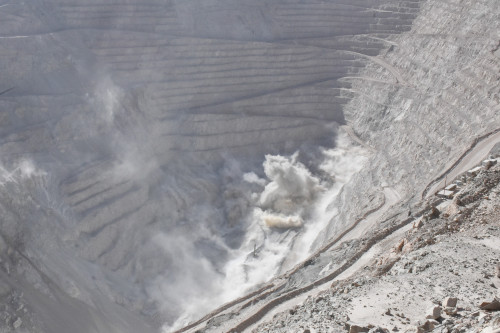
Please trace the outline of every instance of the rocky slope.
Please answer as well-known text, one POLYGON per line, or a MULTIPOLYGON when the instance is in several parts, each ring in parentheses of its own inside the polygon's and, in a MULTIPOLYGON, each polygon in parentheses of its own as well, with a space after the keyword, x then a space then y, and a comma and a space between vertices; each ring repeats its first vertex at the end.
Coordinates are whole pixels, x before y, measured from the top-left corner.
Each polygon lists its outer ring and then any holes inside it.
MULTIPOLYGON (((292 248, 277 279, 255 286, 252 293, 229 304, 188 329, 224 331, 260 323, 260 306, 316 292, 367 258, 364 252, 383 239, 392 239, 409 223, 408 210, 424 212, 426 204, 419 202, 428 184, 440 177, 476 139, 500 128, 498 79, 500 15, 497 0, 438 0, 272 1, 133 1, 34 0, 0 5, 0 46, 2 77, 0 88, 0 177, 0 220, 2 331, 21 330, 41 332, 149 332, 172 323, 185 312, 200 315, 218 306, 223 266, 244 243, 252 195, 270 183, 261 167, 267 153, 290 154, 300 149, 297 159, 313 173, 308 179, 333 181, 318 167, 319 143, 331 148, 337 133, 346 132, 368 157, 363 169, 354 175, 333 200, 325 204, 325 216, 332 216, 311 246, 320 252, 290 271, 298 247, 292 248), (254 182, 249 185, 242 178, 252 172, 254 182), (259 320, 245 320, 255 312, 259 320)), ((301 234, 301 228, 280 232, 265 229, 268 241, 279 245, 301 234)))
MULTIPOLYGON (((315 153, 320 142, 333 147, 338 124, 345 123, 342 107, 350 97, 341 96, 341 88, 351 85, 338 79, 356 73, 386 45, 376 36, 408 31, 418 12, 419 0, 312 1, 306 4, 296 0, 263 1, 133 0, 119 1, 33 0, 0 3, 0 68, 2 72, 0 95, 1 212, 0 231, 7 250, 3 263, 18 258, 1 273, 6 293, 36 289, 23 293, 39 321, 33 324, 37 331, 64 332, 72 330, 46 320, 52 317, 100 317, 77 329, 109 332, 114 322, 129 322, 129 311, 143 318, 132 321, 157 328, 166 322, 171 323, 195 303, 201 308, 191 310, 194 314, 215 307, 213 299, 226 262, 239 250, 245 236, 250 193, 237 188, 246 172, 255 171, 261 178, 265 153, 291 154, 302 146, 315 153)), ((127 331, 126 326, 118 323, 117 331, 127 331)), ((13 327, 8 319, 4 326, 13 327)))
MULTIPOLYGON (((422 199, 432 197, 434 185, 453 179, 455 171, 481 161, 498 140, 499 114, 499 71, 498 36, 499 9, 495 1, 424 1, 409 33, 380 38, 387 44, 386 52, 370 60, 369 66, 357 75, 343 79, 352 83, 351 89, 343 89, 343 94, 352 98, 344 109, 347 122, 351 127, 354 139, 372 152, 366 166, 345 185, 340 196, 327 207, 332 211, 341 206, 315 244, 318 252, 303 264, 265 285, 259 293, 240 300, 222 311, 216 311, 206 325, 202 321, 189 327, 189 331, 230 331, 239 332, 255 329, 259 322, 271 319, 273 314, 285 310, 324 289, 328 289, 327 283, 336 278, 345 278, 380 252, 391 238, 396 238, 413 219, 407 212, 423 214, 427 205, 422 199), (483 147, 475 146, 480 140, 484 143, 483 147), (474 156, 466 155, 472 149, 474 156)), ((256 328, 265 331, 276 324, 283 331, 301 328, 282 318, 291 316, 283 314, 269 325, 256 328)), ((429 302, 416 311, 426 312, 429 302)), ((468 253, 468 245, 464 241, 462 251, 468 253)), ((343 322, 330 329, 343 329, 343 322)), ((326 321, 326 317, 320 317, 318 323, 326 321)), ((314 325, 306 319, 301 323, 314 325)), ((342 311, 343 307, 335 307, 335 311, 342 311)), ((358 302, 367 295, 360 294, 358 302)), ((386 309, 377 308, 382 314, 386 309)), ((433 260, 439 261, 436 253, 433 260)), ((494 209, 489 216, 494 217, 494 209)))
POLYGON ((390 331, 415 332, 496 332, 500 327, 500 235, 500 168, 498 164, 487 170, 483 170, 476 176, 469 177, 452 199, 432 199, 426 202, 427 207, 421 211, 422 215, 409 224, 410 228, 395 238, 388 238, 383 250, 346 278, 335 280, 327 291, 307 298, 304 302, 274 316, 271 322, 260 324, 253 332, 378 332, 390 331))

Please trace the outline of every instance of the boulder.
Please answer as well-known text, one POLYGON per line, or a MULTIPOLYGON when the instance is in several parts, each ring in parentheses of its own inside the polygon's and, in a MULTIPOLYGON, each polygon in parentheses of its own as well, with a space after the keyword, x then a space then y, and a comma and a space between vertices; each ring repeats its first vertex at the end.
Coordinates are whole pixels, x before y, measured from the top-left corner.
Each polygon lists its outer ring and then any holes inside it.
POLYGON ((453 199, 454 195, 454 191, 442 190, 437 193, 437 195, 438 197, 446 199, 453 199))
POLYGON ((443 215, 448 216, 452 216, 457 214, 460 213, 460 209, 458 205, 454 203, 452 203, 447 206, 443 215))
POLYGON ((423 323, 419 323, 419 324, 417 327, 417 333, 421 333, 428 332, 432 331, 439 323, 435 320, 431 319, 432 320, 428 320, 423 323))
POLYGON ((486 301, 482 303, 481 302, 480 309, 484 310, 493 311, 500 311, 500 301, 496 298, 494 298, 494 300, 490 302, 486 301))
POLYGON ((495 273, 496 277, 500 278, 500 263, 498 263, 496 264, 495 273))
POLYGON ((369 328, 367 327, 356 325, 351 325, 349 332, 350 333, 354 333, 369 332, 369 328))
POLYGON ((433 207, 432 205, 431 210, 428 214, 429 219, 434 219, 439 217, 440 213, 440 212, 434 205, 433 207))
POLYGON ((453 307, 451 308, 456 307, 457 303, 457 298, 455 297, 447 297, 443 300, 442 305, 444 308, 453 307))
POLYGON ((441 312, 442 308, 439 306, 432 306, 427 312, 426 319, 438 319, 440 316, 441 318, 441 312))
POLYGON ((363 326, 349 322, 346 322, 345 325, 345 329, 350 333, 354 333, 369 332, 370 328, 365 326, 363 326))
POLYGON ((478 173, 482 170, 482 167, 477 167, 467 171, 467 176, 472 178, 476 177, 478 173))
POLYGON ((483 167, 487 170, 491 168, 493 165, 497 164, 497 160, 495 159, 487 159, 482 162, 483 167))

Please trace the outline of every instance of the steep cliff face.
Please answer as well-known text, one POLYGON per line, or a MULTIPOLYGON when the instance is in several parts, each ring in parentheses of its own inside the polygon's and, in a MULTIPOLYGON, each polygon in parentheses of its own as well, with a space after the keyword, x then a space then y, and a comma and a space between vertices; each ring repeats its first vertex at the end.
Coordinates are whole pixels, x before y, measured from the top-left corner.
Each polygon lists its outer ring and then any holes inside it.
POLYGON ((346 78, 353 86, 343 92, 352 99, 345 108, 345 118, 360 138, 375 151, 369 163, 372 167, 363 169, 345 189, 345 195, 334 204, 345 208, 336 222, 329 225, 329 236, 338 231, 338 226, 348 224, 361 215, 370 196, 389 188, 396 190, 403 205, 421 198, 427 184, 439 176, 478 138, 500 128, 499 43, 499 15, 498 4, 493 1, 427 1, 421 4, 421 10, 410 31, 398 36, 387 36, 383 38, 387 46, 386 50, 376 58, 356 77, 346 78))
MULTIPOLYGON (((80 325, 82 331, 146 332, 148 328, 130 313, 145 317, 151 327, 173 322, 185 311, 195 314, 214 308, 226 265, 245 244, 245 235, 253 204, 267 206, 272 201, 256 200, 251 193, 279 193, 270 187, 289 176, 313 188, 326 178, 316 162, 323 153, 317 146, 333 147, 339 126, 347 124, 374 151, 365 168, 348 183, 330 207, 339 209, 316 244, 339 231, 390 193, 390 200, 406 200, 419 191, 470 143, 471 139, 498 127, 498 9, 494 1, 456 2, 369 0, 323 2, 279 1, 111 1, 32 1, 0 5, 1 92, 0 149, 2 191, 0 195, 2 254, 1 283, 6 296, 27 305, 28 314, 9 314, 8 325, 14 324, 16 316, 22 316, 27 329, 51 332, 72 330, 72 322, 53 323, 51 317, 87 317, 80 325), (299 149, 301 154, 285 159, 268 158, 269 170, 261 168, 266 154, 291 154, 299 149), (287 165, 288 174, 272 170, 275 164, 287 165)), ((277 264, 300 230, 261 233, 259 241, 286 245, 264 249, 277 254, 277 264)), ((307 191, 307 195, 279 201, 281 206, 304 198, 315 191, 307 191)))

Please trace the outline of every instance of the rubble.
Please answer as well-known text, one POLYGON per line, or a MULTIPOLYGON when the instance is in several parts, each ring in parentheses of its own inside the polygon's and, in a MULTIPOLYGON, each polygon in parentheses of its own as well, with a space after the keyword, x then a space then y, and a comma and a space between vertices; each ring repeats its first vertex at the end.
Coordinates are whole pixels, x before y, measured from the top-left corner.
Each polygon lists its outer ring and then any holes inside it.
POLYGON ((423 323, 419 324, 417 328, 417 333, 420 333, 432 331, 439 323, 436 320, 430 319, 428 320, 427 320, 423 323))

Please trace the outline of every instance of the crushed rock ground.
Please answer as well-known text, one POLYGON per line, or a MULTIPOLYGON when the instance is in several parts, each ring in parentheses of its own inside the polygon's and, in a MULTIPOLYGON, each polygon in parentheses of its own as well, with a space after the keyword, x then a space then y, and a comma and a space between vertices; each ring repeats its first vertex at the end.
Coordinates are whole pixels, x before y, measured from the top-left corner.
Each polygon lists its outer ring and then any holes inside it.
POLYGON ((500 168, 499 164, 484 169, 478 175, 464 176, 460 187, 454 198, 449 200, 434 198, 425 203, 426 209, 423 215, 414 222, 412 227, 384 249, 383 255, 377 256, 346 279, 334 281, 329 289, 315 296, 307 298, 303 303, 278 314, 270 321, 260 325, 252 332, 292 332, 309 333, 332 332, 453 332, 500 333, 500 310, 484 310, 480 306, 500 298, 500 168), (448 297, 457 298, 456 306, 445 307, 442 302, 448 297))

